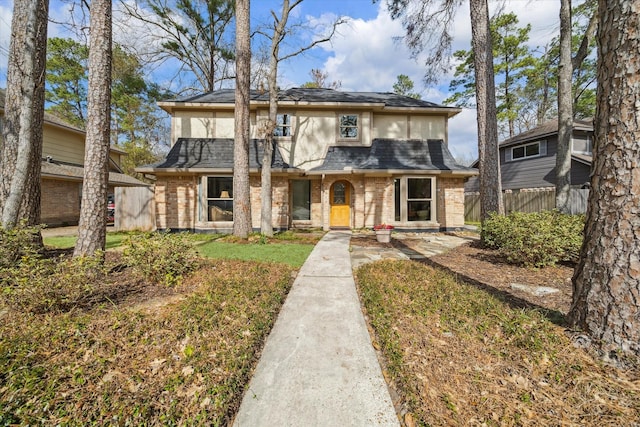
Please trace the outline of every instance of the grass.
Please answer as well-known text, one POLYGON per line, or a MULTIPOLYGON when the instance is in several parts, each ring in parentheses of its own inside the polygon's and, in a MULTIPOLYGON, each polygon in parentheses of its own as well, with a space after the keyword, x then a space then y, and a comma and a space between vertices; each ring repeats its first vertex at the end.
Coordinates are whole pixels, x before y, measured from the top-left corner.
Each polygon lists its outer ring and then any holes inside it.
POLYGON ((274 321, 291 284, 291 268, 285 265, 240 261, 219 260, 210 262, 184 281, 170 300, 150 301, 139 306, 108 304, 85 311, 75 310, 60 314, 34 315, 19 311, 0 311, 0 425, 207 425, 219 426, 228 424, 236 410, 264 340, 274 321))
POLYGON ((265 262, 273 262, 286 264, 296 268, 301 266, 307 258, 314 246, 310 244, 271 243, 265 244, 257 243, 239 244, 221 241, 213 241, 202 245, 198 247, 198 251, 205 257, 221 259, 258 260, 265 262))
POLYGON ((538 311, 530 309, 515 309, 506 303, 439 270, 412 261, 383 261, 362 266, 355 275, 363 303, 385 359, 386 370, 403 395, 405 415, 419 425, 536 425, 627 426, 640 424, 640 387, 637 368, 625 371, 604 365, 585 351, 574 347, 562 328, 552 323, 538 311))

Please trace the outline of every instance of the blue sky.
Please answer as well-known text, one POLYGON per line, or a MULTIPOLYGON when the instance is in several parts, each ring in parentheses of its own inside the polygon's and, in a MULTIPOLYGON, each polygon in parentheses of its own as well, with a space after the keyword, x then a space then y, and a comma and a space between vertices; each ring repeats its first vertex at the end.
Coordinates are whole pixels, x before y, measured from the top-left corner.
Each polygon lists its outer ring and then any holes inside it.
MULTIPOLYGON (((414 60, 402 42, 396 39, 404 34, 401 22, 391 20, 385 6, 386 0, 373 4, 371 0, 305 0, 297 9, 293 19, 313 24, 331 21, 338 17, 346 17, 349 21, 340 27, 338 32, 330 42, 288 62, 281 65, 279 83, 281 87, 295 87, 309 80, 309 71, 313 68, 321 69, 329 74, 329 80, 341 80, 343 90, 364 91, 391 91, 398 74, 406 74, 415 82, 417 91, 427 100, 440 103, 449 96, 448 89, 449 78, 445 75, 438 85, 425 87, 423 83, 424 67, 420 60, 414 60)), ((505 11, 513 11, 519 16, 521 25, 531 22, 532 28, 530 44, 533 49, 542 46, 558 33, 559 0, 518 0, 490 1, 492 11, 504 4, 505 11)), ((452 153, 457 157, 471 158, 477 156, 477 146, 475 110, 466 109, 449 121, 449 143, 452 153)), ((6 78, 6 52, 9 42, 12 0, 0 0, 0 86, 4 86, 6 78)), ((457 13, 454 28, 454 49, 469 49, 471 35, 468 5, 464 4, 457 13)), ((272 7, 278 12, 281 2, 273 0, 253 0, 251 6, 252 22, 264 21, 272 7)), ((66 4, 58 0, 50 0, 50 14, 56 21, 63 22, 69 19, 66 4)), ((124 30, 115 29, 114 39, 136 37, 126 26, 124 30)), ((49 29, 50 36, 64 35, 64 29, 57 25, 50 24, 49 29)))

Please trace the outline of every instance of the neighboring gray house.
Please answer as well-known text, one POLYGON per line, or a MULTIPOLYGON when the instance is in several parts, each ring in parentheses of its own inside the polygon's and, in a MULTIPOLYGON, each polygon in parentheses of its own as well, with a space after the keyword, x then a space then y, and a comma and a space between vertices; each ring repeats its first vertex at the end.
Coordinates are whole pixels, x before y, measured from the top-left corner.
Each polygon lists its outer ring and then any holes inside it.
MULTIPOLYGON (((499 144, 502 185, 502 190, 542 189, 555 187, 556 179, 555 169, 558 138, 558 125, 557 120, 551 120, 537 127, 508 139, 499 144)), ((593 126, 591 121, 575 120, 571 142, 571 185, 576 188, 582 188, 589 185, 592 157, 593 133, 593 126)), ((473 193, 479 191, 478 177, 471 177, 465 184, 465 193, 473 193)), ((478 168, 478 161, 471 166, 478 168)))

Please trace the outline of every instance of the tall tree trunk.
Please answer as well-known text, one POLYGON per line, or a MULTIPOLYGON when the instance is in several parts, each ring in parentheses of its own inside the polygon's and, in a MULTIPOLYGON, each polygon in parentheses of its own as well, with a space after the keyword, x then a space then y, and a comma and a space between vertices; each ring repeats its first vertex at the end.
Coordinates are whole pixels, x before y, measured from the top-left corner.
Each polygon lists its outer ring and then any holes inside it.
POLYGON ((640 101, 640 76, 637 71, 640 58, 640 8, 637 1, 625 0, 599 0, 598 56, 594 159, 584 238, 580 259, 573 278, 573 303, 569 315, 572 325, 586 331, 590 336, 604 344, 605 349, 620 349, 640 354, 640 166, 640 123, 637 118, 637 106, 640 101))
POLYGON ((44 84, 48 14, 48 0, 15 0, 14 5, 10 50, 7 74, 7 83, 3 137, 0 143, 0 221, 4 227, 12 228, 22 219, 26 220, 27 225, 37 225, 40 221, 40 211, 41 191, 40 174, 42 150, 42 133, 44 109, 44 84))
POLYGON ((572 66, 571 45, 572 34, 571 15, 571 0, 561 0, 560 15, 560 50, 558 70, 558 144, 556 158, 556 207, 561 213, 570 213, 571 155, 571 138, 573 127, 572 66))
POLYGON ((250 0, 236 0, 236 78, 235 101, 235 131, 233 183, 234 189, 233 199, 234 211, 234 219, 233 232, 236 237, 247 238, 252 229, 250 198, 249 167, 250 115, 250 80, 251 62, 250 39, 250 0))
POLYGON ((498 144, 497 120, 492 48, 487 0, 471 0, 470 7, 472 30, 472 47, 475 54, 474 59, 476 86, 478 137, 480 197, 482 222, 492 213, 504 214, 501 185, 498 144))
POLYGON ((84 165, 84 176, 78 236, 73 256, 93 256, 97 250, 105 250, 106 238, 107 191, 108 187, 108 165, 110 141, 111 66, 112 62, 112 4, 110 0, 92 0, 90 14, 90 41, 88 77, 87 122, 84 165))
POLYGON ((289 0, 283 0, 282 11, 280 18, 276 20, 271 42, 270 59, 270 65, 267 82, 269 91, 269 116, 267 125, 265 131, 265 140, 261 174, 261 233, 268 236, 273 236, 272 213, 272 194, 271 171, 271 163, 273 158, 274 140, 274 133, 277 123, 278 101, 278 94, 277 79, 279 59, 279 49, 281 41, 283 40, 290 10, 289 0))

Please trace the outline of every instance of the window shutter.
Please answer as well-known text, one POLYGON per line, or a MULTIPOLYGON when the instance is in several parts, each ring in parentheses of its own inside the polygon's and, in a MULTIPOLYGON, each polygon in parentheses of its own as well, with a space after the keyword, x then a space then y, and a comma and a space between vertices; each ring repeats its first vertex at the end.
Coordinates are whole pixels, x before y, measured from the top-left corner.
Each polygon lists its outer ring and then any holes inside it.
POLYGON ((540 153, 540 156, 546 156, 547 154, 547 141, 545 140, 541 141, 540 140, 540 145, 539 149, 540 153))
POLYGON ((512 161, 512 147, 509 147, 505 149, 505 162, 509 162, 512 161))

